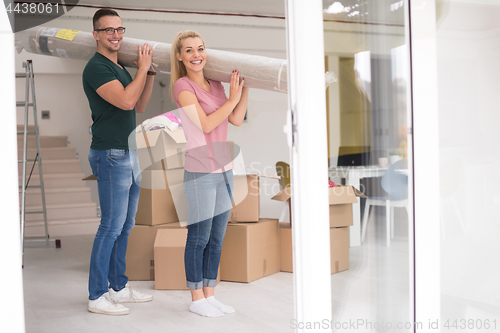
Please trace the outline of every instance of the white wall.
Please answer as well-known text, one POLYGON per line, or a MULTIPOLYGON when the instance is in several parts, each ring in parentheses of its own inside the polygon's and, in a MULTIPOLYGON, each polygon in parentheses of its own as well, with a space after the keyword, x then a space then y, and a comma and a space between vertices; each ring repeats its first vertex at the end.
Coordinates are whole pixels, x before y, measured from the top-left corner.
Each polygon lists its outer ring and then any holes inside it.
MULTIPOLYGON (((189 29, 196 30, 204 37, 207 47, 211 48, 286 59, 285 21, 281 20, 233 17, 132 12, 119 12, 127 29, 126 36, 154 41, 170 43, 179 31, 189 29)), ((23 72, 22 62, 31 58, 34 64, 38 111, 51 110, 51 120, 39 120, 41 135, 67 135, 71 146, 75 147, 81 162, 82 173, 91 174, 87 159, 91 137, 89 131, 91 123, 91 113, 81 83, 81 74, 86 62, 27 53, 23 50, 21 54, 16 54, 16 72, 23 72)), ((280 161, 290 162, 286 140, 283 129, 287 107, 287 94, 253 89, 250 92, 247 121, 239 128, 230 126, 228 138, 242 147, 245 164, 267 174, 275 174, 275 162, 280 161)), ((153 93, 145 114, 137 114, 137 121, 141 122, 149 117, 176 109, 175 103, 171 101, 169 93, 169 75, 157 74, 153 93), (160 87, 159 81, 167 85, 164 88, 160 87)), ((49 27, 66 28, 91 32, 94 9, 76 8, 69 13, 44 25, 49 27)), ((261 179, 261 217, 280 217, 281 203, 270 200, 271 196, 280 191, 277 180, 261 179)), ((17 86, 17 100, 24 100, 24 80, 18 79, 17 86)), ((93 201, 98 202, 97 189, 94 181, 86 184, 91 187, 93 201)), ((23 122, 23 110, 18 109, 18 124, 23 122)), ((130 69, 131 75, 135 76, 135 69, 130 69)))
POLYGON ((443 315, 451 315, 457 318, 480 318, 499 319, 498 312, 492 313, 487 310, 497 309, 500 299, 498 284, 500 253, 500 226, 499 221, 500 195, 498 191, 500 180, 496 172, 500 169, 500 114, 497 109, 500 104, 500 62, 500 29, 498 18, 500 14, 500 2, 496 1, 496 5, 481 5, 477 3, 450 1, 445 3, 437 31, 440 150, 441 190, 442 196, 441 279, 443 315))

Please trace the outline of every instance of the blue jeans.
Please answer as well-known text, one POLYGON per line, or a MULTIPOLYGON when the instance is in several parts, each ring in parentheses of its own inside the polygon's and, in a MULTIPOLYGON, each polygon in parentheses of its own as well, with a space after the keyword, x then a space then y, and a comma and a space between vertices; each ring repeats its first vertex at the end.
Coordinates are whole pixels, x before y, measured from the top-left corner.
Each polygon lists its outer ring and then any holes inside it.
POLYGON ((95 300, 108 291, 108 282, 110 287, 117 291, 123 289, 128 282, 128 278, 125 274, 125 258, 129 233, 134 226, 140 191, 140 173, 134 172, 138 167, 137 155, 134 151, 113 149, 107 150, 91 150, 89 154, 89 162, 93 173, 97 179, 101 216, 100 224, 94 240, 91 256, 89 278, 89 300, 95 300))
POLYGON ((188 289, 200 289, 204 286, 215 287, 218 273, 222 245, 232 205, 233 179, 233 174, 231 170, 222 173, 196 173, 185 171, 184 178, 184 187, 188 208, 188 232, 184 256, 187 285, 188 289))

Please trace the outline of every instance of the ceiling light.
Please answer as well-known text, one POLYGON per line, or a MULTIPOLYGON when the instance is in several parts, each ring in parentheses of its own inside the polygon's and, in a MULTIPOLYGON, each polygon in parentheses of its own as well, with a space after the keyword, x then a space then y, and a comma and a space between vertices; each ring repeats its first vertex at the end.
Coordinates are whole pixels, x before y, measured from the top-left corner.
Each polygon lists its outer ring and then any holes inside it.
POLYGON ((324 10, 324 12, 332 14, 337 14, 348 11, 350 9, 346 9, 340 2, 333 2, 335 3, 331 4, 328 8, 324 10))

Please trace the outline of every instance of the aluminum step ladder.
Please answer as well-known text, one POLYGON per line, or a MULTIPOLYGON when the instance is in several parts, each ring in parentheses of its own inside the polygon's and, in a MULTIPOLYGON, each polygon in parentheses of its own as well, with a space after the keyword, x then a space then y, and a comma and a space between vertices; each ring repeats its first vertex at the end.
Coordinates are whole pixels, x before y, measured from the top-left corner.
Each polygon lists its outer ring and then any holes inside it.
POLYGON ((25 73, 16 74, 16 78, 26 78, 25 101, 20 101, 16 102, 16 107, 24 107, 24 130, 17 133, 19 135, 23 135, 23 158, 17 162, 22 164, 22 185, 19 186, 21 195, 21 208, 20 212, 21 218, 21 242, 23 258, 23 266, 24 264, 24 248, 28 245, 44 245, 48 246, 55 245, 56 248, 60 248, 61 244, 60 240, 56 240, 50 239, 48 228, 46 203, 43 177, 43 173, 38 122, 36 104, 36 99, 32 59, 22 63, 25 69, 25 73), (43 214, 44 226, 46 235, 25 237, 25 218, 26 214, 43 214), (42 210, 30 211, 26 211, 26 190, 29 188, 40 188, 41 192, 42 206, 42 210), (35 135, 36 139, 36 156, 33 160, 27 158, 28 135, 35 135), (37 163, 39 170, 40 185, 29 185, 30 178, 37 163), (28 131, 29 108, 32 108, 34 120, 34 131, 28 131), (27 176, 27 162, 34 162, 28 177, 27 176), (29 101, 30 97, 30 89, 31 91, 31 102, 29 101))

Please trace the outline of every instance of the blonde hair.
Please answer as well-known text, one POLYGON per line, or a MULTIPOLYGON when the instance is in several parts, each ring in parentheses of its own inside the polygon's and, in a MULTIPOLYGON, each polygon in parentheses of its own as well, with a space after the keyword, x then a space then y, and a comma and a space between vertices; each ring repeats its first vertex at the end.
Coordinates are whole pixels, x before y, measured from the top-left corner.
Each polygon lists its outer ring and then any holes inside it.
POLYGON ((204 46, 204 41, 200 34, 194 31, 186 30, 178 33, 174 39, 171 48, 171 70, 170 74, 171 78, 170 85, 170 91, 172 100, 175 100, 174 91, 174 86, 176 81, 182 77, 187 76, 187 71, 184 64, 177 59, 177 53, 181 55, 182 41, 187 38, 200 38, 204 46))

